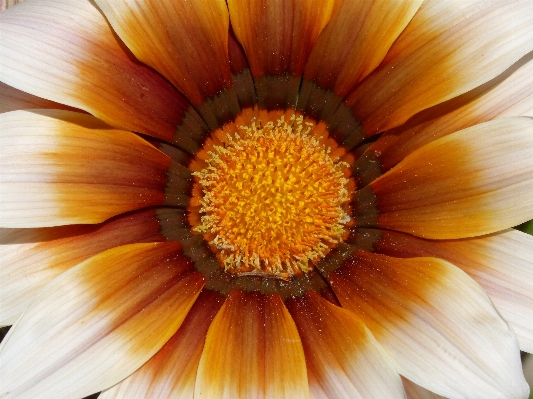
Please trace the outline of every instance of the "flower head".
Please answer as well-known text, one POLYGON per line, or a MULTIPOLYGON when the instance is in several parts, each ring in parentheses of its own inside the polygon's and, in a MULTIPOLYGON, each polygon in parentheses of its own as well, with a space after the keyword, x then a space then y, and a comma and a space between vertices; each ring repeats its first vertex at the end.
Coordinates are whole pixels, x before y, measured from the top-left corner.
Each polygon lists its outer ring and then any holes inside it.
POLYGON ((526 398, 529 391, 521 371, 519 350, 533 352, 533 238, 511 228, 533 218, 533 4, 530 0, 502 1, 203 0, 149 1, 28 0, 0 14, 0 227, 0 323, 13 326, 0 348, 0 398, 80 398, 102 390, 101 398, 308 398, 415 398, 433 394, 453 398, 526 398))

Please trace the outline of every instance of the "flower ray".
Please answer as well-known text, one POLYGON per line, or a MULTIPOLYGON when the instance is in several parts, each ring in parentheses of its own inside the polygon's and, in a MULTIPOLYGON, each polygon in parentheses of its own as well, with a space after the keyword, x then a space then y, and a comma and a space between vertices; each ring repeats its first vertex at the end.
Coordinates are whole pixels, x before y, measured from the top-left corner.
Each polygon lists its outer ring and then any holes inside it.
POLYGON ((2 151, 0 162, 2 177, 0 203, 3 210, 1 217, 1 227, 43 227, 82 223, 98 223, 120 213, 149 206, 160 205, 165 202, 164 189, 169 179, 167 172, 171 160, 133 133, 113 129, 92 116, 68 111, 52 110, 31 111, 15 111, 0 115, 2 128, 0 139, 2 151))
POLYGON ((363 323, 350 312, 331 304, 314 293, 309 293, 302 297, 290 299, 287 303, 288 308, 297 325, 304 349, 312 398, 332 397, 339 398, 405 398, 401 381, 390 359, 363 323), (326 347, 322 342, 329 342, 326 347))
MULTIPOLYGON (((403 40, 410 40, 406 37, 413 34, 412 52, 394 52, 394 46, 402 46, 402 40, 391 48, 391 55, 354 90, 346 98, 346 104, 353 109, 354 115, 361 122, 366 133, 372 135, 402 124, 413 115, 418 112, 466 92, 488 81, 503 72, 522 57, 533 49, 533 4, 528 1, 516 1, 511 4, 507 0, 493 2, 479 1, 474 13, 457 24, 454 18, 437 20, 444 21, 444 26, 432 31, 432 24, 421 24, 406 33, 403 40), (446 22, 451 22, 453 26, 446 26, 446 22), (486 26, 494 27, 487 31, 486 26)), ((419 10, 420 18, 424 18, 425 9, 433 10, 429 4, 419 10)), ((455 7, 457 2, 449 0, 449 8, 455 7)))
POLYGON ((122 246, 103 252, 62 274, 47 285, 13 328, 13 332, 2 344, 0 355, 0 365, 2 376, 1 397, 8 399, 19 397, 42 399, 55 398, 82 397, 112 386, 132 373, 160 349, 179 327, 203 286, 204 281, 198 273, 192 270, 190 262, 181 255, 179 245, 175 243, 151 243, 122 246), (86 371, 82 377, 77 371, 81 366, 86 371), (118 352, 121 356, 109 356, 118 352), (123 362, 126 355, 129 361, 123 362))
POLYGON ((235 290, 229 296, 212 323, 207 335, 206 342, 199 365, 194 397, 239 398, 261 397, 270 398, 307 398, 309 394, 303 349, 295 324, 279 296, 271 295, 251 294, 235 290))
POLYGON ((409 257, 430 256, 443 259, 461 268, 482 286, 506 321, 512 326, 516 334, 522 351, 533 353, 533 282, 533 239, 530 235, 514 230, 507 230, 496 234, 469 239, 457 240, 427 240, 393 231, 384 231, 374 247, 377 252, 390 256, 403 257, 409 257))
POLYGON ((153 209, 121 215, 98 225, 75 225, 35 229, 0 229, 0 256, 2 260, 0 271, 0 325, 11 325, 20 317, 35 295, 39 293, 43 286, 63 272, 94 255, 117 246, 141 242, 152 242, 165 241, 159 233, 160 227, 153 209))
POLYGON ((0 14, 2 42, 2 56, 0 60, 0 80, 9 85, 37 96, 87 111, 115 127, 143 133, 168 140, 174 136, 176 126, 180 125, 189 104, 170 84, 149 68, 136 61, 127 48, 118 40, 100 11, 89 1, 60 0, 54 1, 25 2, 0 14), (28 52, 32 54, 32 58, 27 57, 28 52))
MULTIPOLYGON (((530 194, 533 187, 533 120, 524 117, 498 119, 465 129, 432 142, 412 153, 387 173, 356 193, 354 201, 362 204, 360 213, 368 215, 373 211, 378 213, 378 226, 401 231, 428 238, 462 238, 487 234, 511 227, 533 218, 533 201, 530 194)), ((374 217, 363 221, 361 225, 376 225, 374 217)))
POLYGON ((397 370, 405 377, 434 392, 450 398, 471 397, 502 398, 523 398, 529 389, 522 375, 518 347, 514 332, 501 318, 480 286, 458 268, 444 261, 433 258, 420 258, 398 259, 361 251, 342 267, 327 277, 342 305, 360 317, 392 358, 397 370), (459 379, 465 383, 456 384, 459 379))

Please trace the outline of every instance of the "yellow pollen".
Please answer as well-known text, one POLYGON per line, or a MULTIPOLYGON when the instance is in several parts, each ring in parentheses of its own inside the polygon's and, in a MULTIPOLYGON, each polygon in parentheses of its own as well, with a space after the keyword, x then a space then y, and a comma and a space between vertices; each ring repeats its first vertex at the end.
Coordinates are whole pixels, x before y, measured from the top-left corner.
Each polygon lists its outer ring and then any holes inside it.
POLYGON ((214 145, 206 160, 207 166, 194 174, 201 188, 200 209, 200 221, 193 229, 203 234, 221 261, 226 271, 237 274, 254 274, 281 277, 307 272, 335 246, 341 241, 347 230, 346 226, 350 221, 348 206, 350 195, 347 188, 345 173, 349 165, 332 154, 332 150, 311 134, 313 125, 293 116, 287 124, 282 116, 276 123, 269 122, 262 126, 260 122, 252 122, 250 126, 238 126, 238 132, 226 135, 223 145, 214 145))

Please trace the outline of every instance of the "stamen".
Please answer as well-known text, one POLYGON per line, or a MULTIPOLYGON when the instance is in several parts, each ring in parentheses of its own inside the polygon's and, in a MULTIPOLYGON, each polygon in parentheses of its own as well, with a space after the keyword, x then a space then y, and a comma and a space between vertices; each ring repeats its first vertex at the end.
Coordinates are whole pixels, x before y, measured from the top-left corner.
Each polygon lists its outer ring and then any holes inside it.
POLYGON ((288 123, 282 117, 275 122, 268 122, 264 126, 256 119, 248 126, 239 126, 238 131, 232 134, 226 134, 222 145, 212 145, 206 160, 207 166, 193 174, 200 189, 193 189, 193 195, 200 196, 193 201, 199 205, 199 221, 192 230, 203 235, 217 255, 226 271, 237 274, 252 274, 274 276, 283 278, 308 271, 347 235, 347 226, 351 221, 348 205, 350 195, 348 188, 349 165, 331 153, 336 149, 322 143, 321 137, 316 137, 313 133, 314 123, 304 123, 303 118, 292 116, 288 123))

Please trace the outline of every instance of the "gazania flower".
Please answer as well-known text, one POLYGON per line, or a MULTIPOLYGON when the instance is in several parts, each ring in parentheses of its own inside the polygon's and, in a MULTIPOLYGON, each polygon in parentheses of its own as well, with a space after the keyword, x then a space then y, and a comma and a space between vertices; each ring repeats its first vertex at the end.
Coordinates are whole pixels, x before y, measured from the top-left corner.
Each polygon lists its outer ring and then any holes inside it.
POLYGON ((533 238, 511 228, 533 218, 533 11, 532 1, 250 0, 180 0, 169 1, 41 0, 24 2, 0 14, 0 93, 1 253, 0 322, 12 326, 0 349, 0 399, 80 398, 102 390, 101 398, 433 398, 526 398, 529 391, 521 370, 519 350, 533 352, 533 238))

